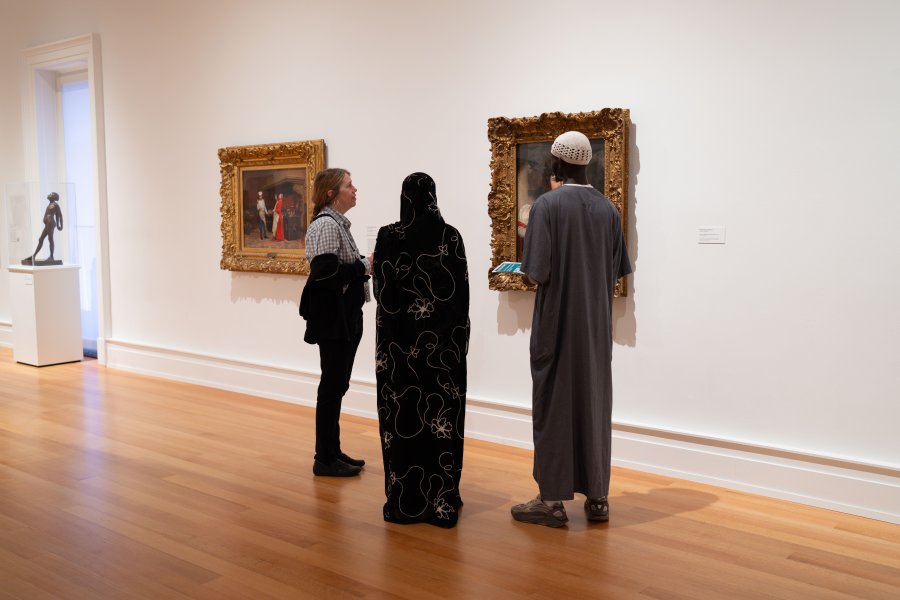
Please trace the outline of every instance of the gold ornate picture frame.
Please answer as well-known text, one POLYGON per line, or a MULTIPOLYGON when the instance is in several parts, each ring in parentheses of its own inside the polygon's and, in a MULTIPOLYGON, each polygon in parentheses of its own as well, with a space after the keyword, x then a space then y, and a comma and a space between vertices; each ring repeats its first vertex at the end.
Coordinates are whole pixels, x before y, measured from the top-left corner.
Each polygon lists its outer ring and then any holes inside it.
POLYGON ((221 229, 223 241, 220 268, 235 271, 248 271, 305 275, 309 273, 309 264, 305 257, 305 236, 312 214, 313 182, 316 174, 325 167, 325 145, 323 140, 306 141, 222 148, 218 150, 221 178, 221 229))
MULTIPOLYGON (((514 118, 496 117, 488 120, 488 137, 491 144, 491 166, 492 186, 488 199, 488 208, 492 223, 492 264, 488 273, 490 290, 532 290, 536 289, 520 275, 512 273, 494 273, 493 269, 505 261, 520 262, 521 243, 527 224, 527 216, 530 205, 540 194, 550 189, 549 147, 558 135, 571 130, 582 131, 591 141, 594 157, 588 167, 588 180, 611 200, 619 211, 627 243, 628 221, 628 134, 630 123, 630 110, 619 108, 607 108, 597 111, 582 113, 545 113, 534 117, 514 118)), ((627 295, 627 287, 623 279, 617 282, 615 293, 617 297, 627 295)))

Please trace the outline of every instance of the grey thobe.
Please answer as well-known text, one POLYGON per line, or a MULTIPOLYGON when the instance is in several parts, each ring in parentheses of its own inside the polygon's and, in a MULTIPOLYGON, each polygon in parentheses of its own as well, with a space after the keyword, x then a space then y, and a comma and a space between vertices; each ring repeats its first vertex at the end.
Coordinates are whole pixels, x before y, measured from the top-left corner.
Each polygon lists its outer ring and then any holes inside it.
POLYGON ((609 495, 612 394, 611 371, 612 335, 611 310, 613 293, 617 279, 632 272, 617 209, 606 197, 592 187, 565 185, 540 196, 531 209, 525 237, 521 270, 539 285, 535 300, 530 346, 530 355, 533 386, 534 476, 543 498, 554 500, 573 499, 575 491, 597 499, 609 495))

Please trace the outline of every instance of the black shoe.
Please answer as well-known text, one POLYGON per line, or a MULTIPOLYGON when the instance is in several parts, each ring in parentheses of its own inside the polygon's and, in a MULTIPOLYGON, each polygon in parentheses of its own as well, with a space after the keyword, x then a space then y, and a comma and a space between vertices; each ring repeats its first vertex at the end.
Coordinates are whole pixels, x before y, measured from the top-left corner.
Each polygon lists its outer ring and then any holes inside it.
POLYGON ((589 521, 602 522, 609 522, 609 505, 606 496, 599 499, 594 499, 586 498, 584 506, 586 514, 589 521))
POLYGON ((353 458, 342 452, 341 452, 336 456, 339 460, 347 464, 352 466, 363 467, 365 464, 365 460, 361 459, 357 459, 353 458))
POLYGON ((315 476, 347 477, 354 476, 360 473, 361 467, 348 464, 339 459, 335 459, 332 463, 327 464, 317 460, 314 461, 313 472, 315 476))
POLYGON ((516 505, 511 508, 511 512, 512 516, 515 520, 528 523, 544 525, 555 528, 564 526, 568 520, 563 502, 557 502, 553 504, 545 504, 539 495, 534 499, 526 503, 516 505))

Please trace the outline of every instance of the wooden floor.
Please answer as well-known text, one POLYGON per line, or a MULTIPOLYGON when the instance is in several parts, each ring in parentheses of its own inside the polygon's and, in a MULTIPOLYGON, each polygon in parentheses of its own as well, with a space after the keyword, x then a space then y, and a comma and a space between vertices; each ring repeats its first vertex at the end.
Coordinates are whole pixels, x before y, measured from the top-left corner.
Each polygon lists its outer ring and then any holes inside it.
POLYGON ((0 348, 0 598, 130 599, 407 598, 647 598, 664 599, 737 598, 900 599, 900 526, 619 468, 613 471, 610 524, 586 524, 580 499, 567 503, 570 526, 557 530, 511 521, 510 505, 534 496, 530 452, 477 441, 467 441, 462 491, 465 502, 458 527, 447 531, 426 525, 398 526, 382 521, 383 484, 376 423, 365 419, 342 417, 344 450, 370 461, 361 477, 347 479, 312 478, 313 409, 105 369, 94 361, 39 369, 13 363, 10 351, 0 348))

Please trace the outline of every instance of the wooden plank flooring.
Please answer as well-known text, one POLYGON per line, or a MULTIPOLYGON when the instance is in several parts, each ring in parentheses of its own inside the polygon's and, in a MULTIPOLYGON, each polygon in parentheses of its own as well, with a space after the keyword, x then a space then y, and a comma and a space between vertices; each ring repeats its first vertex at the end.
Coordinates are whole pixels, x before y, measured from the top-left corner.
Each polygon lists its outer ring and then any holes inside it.
POLYGON ((0 348, 0 599, 117 599, 452 598, 625 598, 669 600, 737 598, 900 599, 900 526, 630 470, 613 470, 610 524, 586 524, 580 499, 567 503, 570 525, 561 530, 516 523, 509 516, 510 505, 534 496, 530 452, 472 440, 467 441, 462 488, 465 503, 457 529, 392 525, 382 521, 383 481, 376 422, 343 416, 344 450, 369 462, 361 477, 346 479, 312 478, 313 409, 102 368, 94 361, 38 369, 13 363, 11 351, 0 348))

